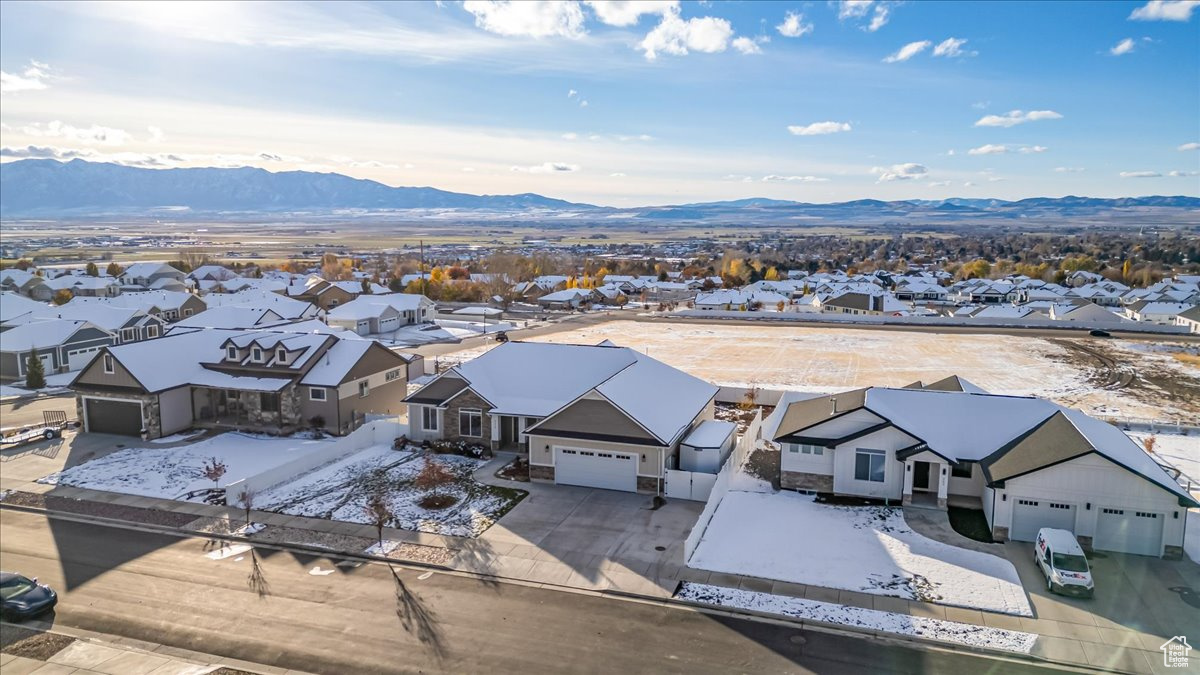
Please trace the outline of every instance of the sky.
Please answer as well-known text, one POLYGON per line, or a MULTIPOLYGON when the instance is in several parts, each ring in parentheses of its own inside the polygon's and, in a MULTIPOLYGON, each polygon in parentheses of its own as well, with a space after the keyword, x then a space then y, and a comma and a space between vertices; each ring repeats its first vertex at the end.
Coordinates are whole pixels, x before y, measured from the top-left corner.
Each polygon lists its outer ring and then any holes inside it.
POLYGON ((470 2, 435 3, 4 2, 0 29, 0 159, 79 158, 148 167, 235 166, 335 172, 394 185, 428 186, 477 194, 535 193, 594 204, 628 206, 763 197, 813 202, 964 197, 1200 195, 1200 0, 1115 2, 470 2))

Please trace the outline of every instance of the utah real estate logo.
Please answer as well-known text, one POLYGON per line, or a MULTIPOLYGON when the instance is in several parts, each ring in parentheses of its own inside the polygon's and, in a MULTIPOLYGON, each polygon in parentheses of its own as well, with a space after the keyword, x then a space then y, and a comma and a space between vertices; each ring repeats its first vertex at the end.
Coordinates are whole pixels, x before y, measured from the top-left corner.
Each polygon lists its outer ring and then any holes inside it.
POLYGON ((1187 668, 1189 664, 1189 653, 1191 648, 1187 641, 1186 636, 1175 636, 1159 647, 1163 651, 1164 666, 1170 668, 1187 668))

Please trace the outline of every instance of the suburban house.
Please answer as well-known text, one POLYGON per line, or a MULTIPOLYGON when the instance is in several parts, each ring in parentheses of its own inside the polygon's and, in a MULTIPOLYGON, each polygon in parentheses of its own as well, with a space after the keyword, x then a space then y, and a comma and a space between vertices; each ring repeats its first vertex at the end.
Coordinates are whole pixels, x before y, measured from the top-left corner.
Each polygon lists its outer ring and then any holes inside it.
POLYGON ((326 313, 310 302, 293 298, 267 290, 246 290, 233 293, 205 295, 204 301, 209 309, 228 306, 269 310, 282 318, 293 319, 322 318, 326 313))
POLYGON ((36 301, 46 302, 52 298, 55 290, 47 286, 43 278, 31 272, 14 268, 0 270, 0 290, 15 292, 36 301))
POLYGON ((85 431, 160 438, 194 426, 262 430, 282 434, 312 425, 340 435, 358 427, 369 413, 399 414, 407 388, 409 359, 372 341, 341 333, 312 331, 306 324, 289 324, 268 329, 240 330, 174 328, 162 339, 105 348, 71 383, 85 431))
POLYGON ((165 322, 157 316, 136 308, 115 307, 101 303, 83 303, 69 302, 61 306, 45 305, 39 310, 10 321, 8 325, 35 323, 58 319, 81 320, 117 336, 116 343, 125 343, 160 337, 164 333, 165 322))
POLYGON ((327 319, 329 325, 341 327, 361 335, 381 334, 393 332, 404 326, 432 322, 435 312, 435 304, 424 295, 401 293, 387 293, 379 295, 362 295, 351 301, 336 307, 328 312, 327 319))
POLYGON ((867 293, 850 291, 834 295, 823 299, 819 295, 815 304, 822 313, 836 313, 856 315, 905 315, 909 307, 887 292, 867 293))
POLYGON ((1126 317, 1135 321, 1152 323, 1162 325, 1176 325, 1176 317, 1194 306, 1189 304, 1173 302, 1157 302, 1145 300, 1141 300, 1125 307, 1124 312, 1126 317))
POLYGON ((195 295, 180 291, 161 290, 163 291, 142 291, 126 292, 114 297, 77 297, 67 304, 84 303, 96 303, 114 307, 138 309, 157 316, 168 322, 173 322, 204 311, 207 307, 207 302, 195 295))
POLYGON ((25 380, 28 360, 32 352, 36 350, 46 375, 73 371, 82 368, 99 350, 115 342, 117 338, 114 334, 83 320, 75 319, 47 319, 32 321, 3 330, 0 334, 0 380, 9 381, 25 380))
POLYGON ((746 311, 758 306, 764 309, 775 310, 781 301, 786 306, 790 302, 790 298, 775 292, 763 290, 759 291, 740 289, 720 289, 709 292, 697 294, 693 304, 695 309, 710 311, 746 311))
POLYGON ((44 283, 55 292, 62 290, 68 290, 73 296, 96 297, 113 297, 121 294, 121 285, 117 279, 107 276, 98 276, 94 277, 84 274, 66 274, 48 280, 44 283))
POLYGON ((123 271, 119 277, 122 286, 127 290, 159 290, 183 292, 188 288, 186 275, 181 271, 165 263, 142 262, 132 264, 123 271))
POLYGON ((1182 312, 1176 316, 1176 325, 1188 328, 1189 332, 1195 334, 1200 334, 1200 304, 1182 312))
POLYGON ((1051 305, 1049 315, 1051 319, 1061 321, 1083 321, 1091 323, 1123 323, 1128 321, 1126 318, 1091 301, 1079 300, 1075 302, 1056 303, 1051 305))
POLYGON ((411 439, 420 440, 459 440, 528 453, 531 479, 625 491, 657 492, 666 469, 678 468, 681 442, 697 427, 713 417, 716 387, 635 351, 606 342, 596 346, 508 342, 439 375, 407 398, 411 439))
POLYGON ((240 275, 222 266, 218 265, 209 264, 196 267, 187 275, 196 282, 205 281, 222 282, 240 278, 240 275))
POLYGON ((995 539, 1032 541, 1042 526, 1074 531, 1081 543, 1096 549, 1176 558, 1182 555, 1186 510, 1200 504, 1148 454, 1116 426, 1039 398, 989 395, 962 380, 949 378, 927 386, 919 382, 902 389, 875 387, 810 398, 791 396, 782 401, 765 425, 766 438, 781 446, 780 484, 788 489, 872 498, 893 503, 944 509, 949 504, 982 510, 995 539))
POLYGON ((21 295, 14 291, 0 291, 0 327, 4 324, 29 314, 45 310, 50 306, 46 303, 33 300, 21 295))
POLYGON ((564 310, 577 309, 591 303, 596 298, 592 291, 576 288, 552 292, 538 297, 536 301, 538 305, 546 309, 555 309, 564 310))
MULTIPOLYGON (((329 281, 316 277, 310 277, 303 281, 292 284, 285 291, 286 295, 301 300, 306 300, 326 311, 343 304, 363 295, 363 283, 359 281, 329 281)), ((364 295, 377 294, 388 294, 388 288, 367 281, 370 292, 364 295)))

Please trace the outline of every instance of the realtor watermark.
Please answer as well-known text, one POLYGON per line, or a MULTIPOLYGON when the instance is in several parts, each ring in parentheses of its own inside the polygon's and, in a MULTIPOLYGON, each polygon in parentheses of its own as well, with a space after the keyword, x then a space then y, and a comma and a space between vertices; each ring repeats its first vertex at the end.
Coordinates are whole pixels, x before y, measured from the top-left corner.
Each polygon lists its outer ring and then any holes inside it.
POLYGON ((1188 643, 1186 636, 1175 636, 1159 647, 1163 654, 1164 666, 1168 668, 1188 668, 1189 664, 1189 654, 1192 648, 1188 643))

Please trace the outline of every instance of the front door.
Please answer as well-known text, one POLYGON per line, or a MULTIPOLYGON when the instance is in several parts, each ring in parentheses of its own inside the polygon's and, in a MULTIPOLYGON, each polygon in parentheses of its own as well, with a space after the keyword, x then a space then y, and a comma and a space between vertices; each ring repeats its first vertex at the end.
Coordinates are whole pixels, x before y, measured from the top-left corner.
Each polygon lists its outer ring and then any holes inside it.
POLYGON ((500 420, 501 434, 501 448, 508 449, 517 446, 520 440, 519 417, 511 416, 502 416, 500 420))
POLYGON ((929 490, 929 478, 931 463, 923 461, 914 461, 913 490, 929 490))

